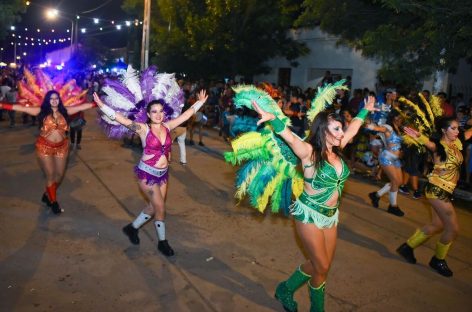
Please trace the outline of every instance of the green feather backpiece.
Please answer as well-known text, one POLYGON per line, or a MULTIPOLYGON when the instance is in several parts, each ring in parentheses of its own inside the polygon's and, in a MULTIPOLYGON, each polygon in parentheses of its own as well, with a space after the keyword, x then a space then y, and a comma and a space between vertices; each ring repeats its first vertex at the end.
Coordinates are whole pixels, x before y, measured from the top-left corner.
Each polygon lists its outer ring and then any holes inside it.
POLYGON ((253 110, 252 101, 256 102, 263 111, 269 112, 273 114, 278 118, 283 121, 286 126, 291 126, 290 119, 286 116, 285 116, 275 101, 268 93, 263 90, 259 89, 252 85, 239 85, 233 88, 234 92, 235 90, 234 104, 236 108, 246 107, 253 110))
POLYGON ((319 112, 324 111, 328 106, 332 104, 333 101, 336 96, 338 90, 349 90, 347 86, 344 85, 345 81, 344 79, 340 80, 333 84, 327 84, 323 87, 319 87, 316 95, 311 104, 311 108, 307 111, 307 118, 309 121, 311 123, 319 112))

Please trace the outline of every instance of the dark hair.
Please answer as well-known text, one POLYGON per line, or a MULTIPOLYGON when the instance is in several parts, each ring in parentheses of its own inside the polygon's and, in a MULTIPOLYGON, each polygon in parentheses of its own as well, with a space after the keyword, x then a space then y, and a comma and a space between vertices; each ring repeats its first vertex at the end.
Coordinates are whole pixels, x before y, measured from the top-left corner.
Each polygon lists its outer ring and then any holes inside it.
POLYGON ((456 120, 455 117, 441 117, 436 120, 436 132, 432 135, 431 140, 431 141, 435 143, 436 147, 436 152, 439 157, 441 162, 442 162, 446 161, 447 157, 447 155, 444 147, 440 142, 444 134, 441 130, 445 130, 446 131, 450 126, 452 122, 456 120))
MULTIPOLYGON (((393 122, 396 117, 401 116, 401 115, 397 110, 393 109, 388 115, 386 123, 391 126, 392 126, 392 129, 396 132, 398 132, 396 128, 395 127, 393 122)), ((401 133, 396 133, 399 134, 401 133)), ((398 130, 400 130, 399 128, 398 130)))
MULTIPOLYGON (((328 125, 330 121, 337 121, 342 124, 340 117, 334 113, 330 113, 325 111, 318 114, 313 121, 310 131, 310 136, 308 139, 308 143, 312 145, 313 149, 313 154, 315 162, 315 168, 318 169, 323 161, 327 161, 327 154, 326 135, 329 131, 328 129, 328 125)), ((337 156, 342 157, 341 151, 340 147, 333 146, 332 150, 337 156)))
POLYGON ((59 100, 58 110, 63 116, 66 120, 68 123, 69 121, 69 116, 65 107, 64 106, 59 93, 55 90, 51 90, 46 93, 46 94, 41 105, 40 113, 38 115, 39 126, 41 127, 43 125, 44 119, 48 116, 53 114, 53 111, 50 103, 51 95, 56 94, 59 100))
MULTIPOLYGON (((162 106, 163 107, 164 117, 163 121, 168 121, 173 113, 173 109, 162 99, 159 99, 149 102, 146 108, 147 113, 150 114, 151 108, 154 105, 158 104, 162 106)), ((149 117, 148 116, 147 122, 145 122, 149 124, 151 121, 149 117)))

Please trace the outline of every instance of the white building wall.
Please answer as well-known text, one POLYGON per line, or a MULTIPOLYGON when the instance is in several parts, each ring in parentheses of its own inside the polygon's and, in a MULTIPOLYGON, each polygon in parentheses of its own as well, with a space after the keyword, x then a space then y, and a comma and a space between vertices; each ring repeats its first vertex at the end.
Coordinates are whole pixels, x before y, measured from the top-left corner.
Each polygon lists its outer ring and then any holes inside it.
POLYGON ((292 67, 288 61, 283 58, 276 58, 269 61, 268 64, 272 69, 270 73, 266 75, 258 75, 254 77, 255 81, 265 81, 277 83, 278 79, 278 72, 279 68, 291 68, 291 85, 304 88, 311 87, 316 87, 317 83, 321 80, 323 75, 326 70, 330 70, 333 75, 340 75, 344 78, 349 74, 352 79, 352 89, 365 87, 375 90, 376 76, 380 63, 362 56, 360 52, 349 47, 336 44, 337 38, 329 35, 317 29, 302 29, 290 31, 291 37, 298 41, 304 42, 311 51, 308 55, 295 59, 300 64, 296 67, 292 67))

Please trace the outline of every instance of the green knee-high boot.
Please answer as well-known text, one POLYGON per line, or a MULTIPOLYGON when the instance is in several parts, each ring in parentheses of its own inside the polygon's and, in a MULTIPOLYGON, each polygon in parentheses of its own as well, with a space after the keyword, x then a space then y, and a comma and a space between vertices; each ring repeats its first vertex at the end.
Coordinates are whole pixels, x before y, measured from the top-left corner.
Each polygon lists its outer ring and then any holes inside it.
POLYGON ((279 302, 281 302, 285 310, 291 312, 297 312, 297 302, 293 300, 293 296, 295 291, 308 281, 312 277, 301 270, 301 266, 299 266, 295 272, 285 281, 281 282, 276 288, 275 297, 279 302))
POLYGON ((308 284, 310 297, 311 305, 310 312, 323 312, 324 310, 324 304, 325 286, 325 282, 323 282, 319 287, 315 288, 309 283, 308 284))

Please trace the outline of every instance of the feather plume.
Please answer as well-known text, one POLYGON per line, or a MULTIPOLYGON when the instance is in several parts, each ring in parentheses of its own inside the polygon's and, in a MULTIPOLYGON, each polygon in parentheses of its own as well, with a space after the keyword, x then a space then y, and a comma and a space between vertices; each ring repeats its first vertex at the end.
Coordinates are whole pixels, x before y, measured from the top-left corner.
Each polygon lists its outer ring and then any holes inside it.
POLYGON ((103 86, 102 91, 107 95, 104 97, 104 101, 110 106, 115 109, 118 109, 124 111, 129 111, 135 107, 134 103, 130 101, 124 96, 111 87, 107 86, 103 86))
POLYGON ((426 116, 417 105, 412 102, 404 97, 400 97, 399 100, 401 102, 409 106, 413 109, 415 113, 421 120, 423 124, 424 125, 429 128, 431 128, 431 125, 426 117, 426 116))
POLYGON ((158 69, 154 66, 150 66, 142 72, 140 79, 141 91, 143 95, 143 97, 146 103, 147 103, 151 102, 153 98, 152 91, 155 85, 155 77, 157 70, 158 69))
POLYGON ((427 112, 429 117, 430 123, 434 125, 435 121, 435 116, 432 110, 430 105, 421 92, 417 94, 419 95, 419 97, 423 104, 426 109, 427 112))
POLYGON ((437 116, 442 116, 443 114, 443 110, 441 104, 441 100, 438 96, 432 95, 430 98, 430 102, 429 102, 434 115, 437 116))
POLYGON ((263 111, 269 112, 273 114, 278 118, 283 121, 285 125, 290 125, 290 121, 288 117, 284 115, 282 111, 277 104, 268 93, 251 85, 240 85, 233 87, 234 93, 235 91, 234 103, 236 107, 246 107, 253 110, 252 104, 252 100, 256 102, 263 111))
POLYGON ((139 102, 144 99, 143 98, 143 97, 139 81, 138 72, 130 65, 129 64, 127 70, 125 73, 123 77, 122 82, 129 90, 134 96, 135 98, 135 102, 139 102))
POLYGON ((177 82, 175 78, 175 74, 161 73, 156 75, 157 82, 155 86, 152 90, 153 97, 156 99, 162 99, 173 109, 173 113, 170 117, 171 119, 175 118, 181 114, 182 109, 184 105, 184 96, 183 92, 177 82))
POLYGON ((318 113, 326 109, 330 105, 331 105, 333 101, 336 96, 338 90, 348 90, 347 86, 344 86, 345 80, 340 80, 333 84, 328 84, 322 87, 318 87, 318 90, 316 95, 312 102, 312 105, 310 109, 307 113, 307 119, 312 122, 318 113))

